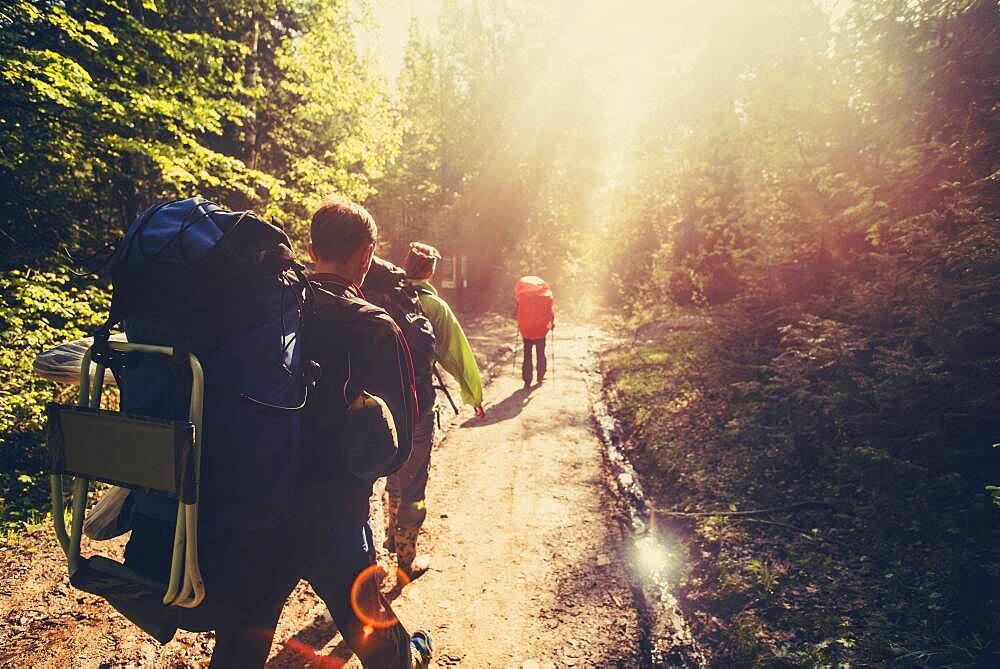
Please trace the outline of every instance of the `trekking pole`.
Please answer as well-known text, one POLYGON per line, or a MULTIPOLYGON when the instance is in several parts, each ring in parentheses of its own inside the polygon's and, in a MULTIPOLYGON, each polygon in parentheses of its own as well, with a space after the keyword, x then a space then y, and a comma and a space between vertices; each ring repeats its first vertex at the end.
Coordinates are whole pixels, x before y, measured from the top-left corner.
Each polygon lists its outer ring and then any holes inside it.
POLYGON ((515 344, 513 348, 512 365, 512 374, 516 375, 516 371, 518 352, 520 341, 519 333, 515 333, 515 344))
POLYGON ((439 384, 433 386, 435 389, 439 389, 443 391, 448 401, 457 416, 459 410, 448 390, 438 369, 435 364, 432 369, 439 384))
POLYGON ((551 338, 552 364, 552 378, 554 379, 556 375, 556 361, 555 340, 554 327, 550 330, 551 338))

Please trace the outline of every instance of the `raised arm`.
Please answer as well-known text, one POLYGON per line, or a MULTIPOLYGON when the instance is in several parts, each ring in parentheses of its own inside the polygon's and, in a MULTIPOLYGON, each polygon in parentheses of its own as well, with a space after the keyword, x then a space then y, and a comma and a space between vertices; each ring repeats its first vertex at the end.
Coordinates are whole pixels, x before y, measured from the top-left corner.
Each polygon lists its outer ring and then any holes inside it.
POLYGON ((442 367, 458 381, 461 391, 463 402, 479 409, 483 401, 483 389, 479 369, 470 345, 464 332, 454 313, 446 302, 435 295, 421 295, 421 303, 427 316, 431 321, 437 340, 435 348, 435 357, 442 367))

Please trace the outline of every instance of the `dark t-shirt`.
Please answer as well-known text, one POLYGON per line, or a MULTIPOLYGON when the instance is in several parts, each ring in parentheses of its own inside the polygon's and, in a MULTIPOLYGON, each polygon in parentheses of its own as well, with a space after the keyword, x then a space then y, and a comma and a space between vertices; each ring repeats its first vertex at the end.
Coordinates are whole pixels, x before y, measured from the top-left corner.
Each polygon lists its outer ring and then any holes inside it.
POLYGON ((317 288, 315 310, 304 340, 304 355, 320 364, 320 375, 303 415, 302 429, 304 453, 307 510, 313 527, 332 535, 350 532, 368 520, 372 481, 359 479, 348 470, 346 451, 338 441, 350 403, 363 391, 379 397, 388 405, 396 426, 399 449, 397 456, 380 472, 386 476, 399 468, 409 456, 416 405, 412 365, 405 343, 397 326, 384 310, 365 301, 358 287, 334 275, 319 274, 309 277, 317 288))

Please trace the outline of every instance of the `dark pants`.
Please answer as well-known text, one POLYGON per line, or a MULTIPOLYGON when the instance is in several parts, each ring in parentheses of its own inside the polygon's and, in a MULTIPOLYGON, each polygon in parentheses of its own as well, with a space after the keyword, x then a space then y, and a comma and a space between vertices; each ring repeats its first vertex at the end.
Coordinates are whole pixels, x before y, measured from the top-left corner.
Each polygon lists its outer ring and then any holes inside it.
MULTIPOLYGON (((299 580, 298 550, 292 549, 295 534, 290 525, 255 532, 223 533, 204 530, 199 532, 199 562, 206 589, 206 599, 197 609, 181 611, 181 627, 195 630, 216 629, 216 642, 210 666, 220 668, 263 667, 268 655, 277 623, 285 601, 299 580)), ((125 565, 141 573, 165 583, 168 577, 173 538, 173 523, 137 515, 134 520, 132 535, 126 547, 125 565)))
POLYGON ((539 383, 543 380, 547 369, 547 362, 545 354, 546 338, 539 339, 523 339, 523 346, 524 354, 522 368, 522 378, 526 384, 530 384, 532 379, 533 372, 532 357, 532 349, 534 348, 537 352, 537 378, 539 383))
MULTIPOLYGON (((371 528, 364 524, 364 549, 353 555, 344 550, 347 542, 337 541, 328 552, 315 551, 313 562, 303 576, 326 605, 334 622, 349 646, 367 669, 411 669, 410 636, 396 617, 389 603, 380 590, 380 578, 369 571, 366 578, 358 579, 369 567, 376 564, 371 528), (353 603, 351 593, 358 581, 353 603)), ((319 546, 326 542, 320 539, 319 546)))

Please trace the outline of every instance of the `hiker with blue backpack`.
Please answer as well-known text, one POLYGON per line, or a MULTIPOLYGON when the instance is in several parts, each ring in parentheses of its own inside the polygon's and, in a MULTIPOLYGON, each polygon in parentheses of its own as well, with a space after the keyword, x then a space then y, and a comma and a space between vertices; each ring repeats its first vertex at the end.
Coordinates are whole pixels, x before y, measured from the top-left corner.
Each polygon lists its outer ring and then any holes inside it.
POLYGON ((396 554, 398 568, 412 579, 427 570, 427 560, 417 560, 416 549, 418 536, 426 516, 426 488, 428 481, 435 426, 433 373, 436 362, 458 381, 463 401, 473 407, 477 417, 484 417, 483 388, 477 363, 465 334, 451 307, 439 295, 431 283, 441 254, 431 245, 415 242, 410 245, 404 265, 406 281, 396 292, 403 296, 397 300, 409 305, 406 320, 421 326, 405 330, 415 334, 410 338, 411 350, 415 351, 414 363, 420 383, 417 392, 428 399, 420 405, 421 412, 414 427, 411 456, 404 466, 389 478, 386 485, 386 546, 396 554), (421 333, 426 329, 426 322, 430 324, 432 339, 421 333))
POLYGON ((108 321, 97 330, 81 364, 81 396, 78 406, 50 404, 47 427, 56 536, 67 556, 71 586, 100 596, 160 643, 167 643, 179 629, 216 631, 211 667, 251 668, 264 666, 284 602, 302 576, 325 601, 344 637, 366 667, 425 668, 430 660, 430 637, 423 632, 408 635, 379 591, 368 511, 373 480, 397 469, 407 458, 415 408, 411 363, 399 332, 385 312, 363 300, 357 287, 367 271, 377 232, 369 214, 354 203, 335 199, 323 204, 314 216, 312 248, 317 274, 308 282, 284 232, 251 212, 231 212, 199 197, 151 206, 132 223, 110 259, 113 295, 108 321), (131 530, 123 564, 99 555, 81 556, 81 533, 99 541, 131 530), (91 479, 122 486, 105 500, 98 537, 87 530, 86 502, 91 479), (121 394, 121 412, 99 410, 104 368, 112 372, 121 394), (70 529, 63 520, 63 478, 74 476, 70 529), (128 341, 110 334, 120 324, 128 341), (98 366, 91 390, 91 361, 98 366))
POLYGON ((303 417, 303 443, 306 449, 304 535, 307 545, 303 575, 327 606, 344 639, 366 667, 427 667, 432 645, 426 632, 407 633, 379 588, 373 535, 369 522, 369 501, 375 479, 396 472, 409 459, 417 402, 411 358, 403 334, 386 311, 366 301, 360 287, 371 267, 378 231, 370 214, 362 206, 335 196, 322 202, 312 217, 309 251, 315 270, 309 278, 315 288, 314 312, 304 339, 304 353, 319 364, 321 372, 303 417), (387 434, 378 429, 380 414, 393 429, 387 434), (373 421, 364 419, 364 411, 375 416, 373 421))
MULTIPOLYGON (((92 360, 112 371, 120 388, 121 414, 85 409, 95 430, 108 424, 120 433, 135 425, 146 426, 116 454, 102 438, 75 436, 54 406, 48 426, 50 449, 78 454, 97 449, 75 498, 85 499, 87 478, 128 485, 128 501, 116 522, 119 534, 131 529, 123 565, 99 556, 79 556, 79 520, 75 512, 68 553, 71 585, 100 596, 163 644, 171 639, 177 628, 216 631, 212 667, 252 667, 264 664, 284 601, 299 579, 298 555, 286 547, 296 544, 300 469, 299 412, 308 391, 300 350, 295 343, 306 295, 304 278, 286 233, 250 212, 231 212, 198 197, 155 205, 140 214, 128 229, 110 262, 113 298, 108 321, 95 332, 92 360), (154 458, 148 431, 156 423, 173 426, 177 440, 195 435, 195 449, 176 450, 174 463, 154 458), (174 495, 149 488, 150 475, 175 469, 182 484, 174 495), (110 341, 111 328, 121 325, 132 349, 110 341), (179 563, 185 568, 182 585, 173 580, 179 563), (177 585, 193 596, 176 598, 177 585), (189 414, 200 413, 196 425, 188 424, 189 414), (142 351, 157 346, 171 355, 142 351)), ((82 474, 77 456, 53 463, 53 473, 82 474)))

